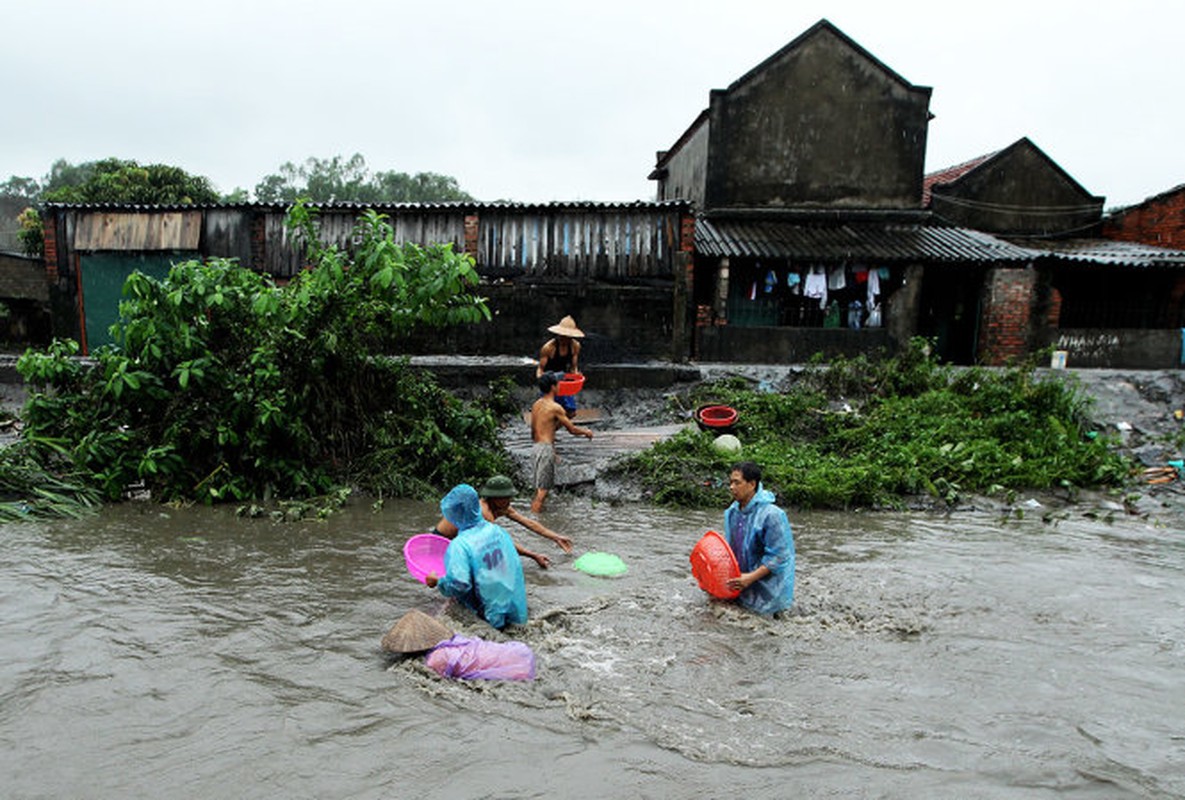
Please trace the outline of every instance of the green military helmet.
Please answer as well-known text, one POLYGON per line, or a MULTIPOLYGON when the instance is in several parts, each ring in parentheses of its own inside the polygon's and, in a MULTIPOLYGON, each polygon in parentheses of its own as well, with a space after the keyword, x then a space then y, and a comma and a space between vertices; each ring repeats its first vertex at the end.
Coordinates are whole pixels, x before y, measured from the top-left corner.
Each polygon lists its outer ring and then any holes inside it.
POLYGON ((517 493, 513 482, 509 477, 502 475, 495 475, 488 479, 482 487, 480 493, 481 498, 511 498, 515 497, 517 493))

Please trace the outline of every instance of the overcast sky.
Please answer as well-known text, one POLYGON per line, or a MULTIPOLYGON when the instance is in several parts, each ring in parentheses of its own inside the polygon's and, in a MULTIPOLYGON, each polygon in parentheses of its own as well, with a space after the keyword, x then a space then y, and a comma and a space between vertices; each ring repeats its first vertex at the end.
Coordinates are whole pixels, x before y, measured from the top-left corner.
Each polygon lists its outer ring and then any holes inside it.
POLYGON ((298 0, 23 0, 2 0, 0 64, 4 112, 0 126, 0 181, 14 175, 41 179, 59 157, 76 164, 110 156, 173 165, 210 178, 220 192, 250 188, 285 162, 361 153, 372 171, 443 172, 480 200, 547 201, 653 200, 655 184, 647 179, 658 150, 668 148, 708 103, 710 89, 723 88, 824 17, 909 82, 933 88, 926 169, 934 171, 1004 147, 1026 136, 1108 207, 1131 204, 1185 182, 1185 106, 1180 95, 1185 2, 1141 0, 1107 3, 1053 0, 996 0, 990 3, 908 0, 597 0, 463 0, 406 2, 298 0))

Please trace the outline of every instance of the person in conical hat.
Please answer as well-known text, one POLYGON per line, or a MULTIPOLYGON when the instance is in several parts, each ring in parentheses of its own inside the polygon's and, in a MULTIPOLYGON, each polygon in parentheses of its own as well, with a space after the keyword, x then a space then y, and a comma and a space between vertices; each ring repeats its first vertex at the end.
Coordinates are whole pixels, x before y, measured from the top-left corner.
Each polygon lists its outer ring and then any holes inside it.
MULTIPOLYGON (((580 339, 584 337, 583 331, 577 326, 572 315, 566 315, 558 323, 547 328, 555 337, 547 341, 540 350, 536 375, 537 380, 545 372, 553 372, 562 375, 571 373, 580 374, 579 358, 581 347, 580 339)), ((570 417, 574 415, 576 410, 575 396, 563 395, 556 400, 564 407, 570 417)))
POLYGON ((381 646, 384 651, 394 654, 407 654, 430 650, 453 636, 453 631, 434 618, 421 611, 413 609, 401 617, 382 639, 381 646))

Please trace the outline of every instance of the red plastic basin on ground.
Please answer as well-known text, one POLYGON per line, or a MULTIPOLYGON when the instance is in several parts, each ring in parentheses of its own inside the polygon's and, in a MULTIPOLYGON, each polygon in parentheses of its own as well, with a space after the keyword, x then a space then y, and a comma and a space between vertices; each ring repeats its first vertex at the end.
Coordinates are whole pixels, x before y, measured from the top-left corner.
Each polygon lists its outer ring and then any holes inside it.
POLYGON ((733 599, 740 595, 738 591, 730 589, 727 584, 728 579, 739 577, 741 573, 736 558, 727 542, 721 534, 710 529, 701 538, 692 549, 690 556, 692 573, 701 589, 718 598, 725 599, 733 599))
POLYGON ((435 534, 427 533, 413 536, 409 538, 404 547, 405 561, 410 574, 423 584, 429 572, 434 572, 439 578, 445 574, 444 556, 450 542, 448 538, 435 534))
POLYGON ((712 428, 729 428, 736 424, 738 413, 733 407, 725 405, 715 405, 701 408, 697 412, 697 420, 705 426, 712 428))
POLYGON ((583 374, 573 373, 567 373, 557 384, 556 395, 574 395, 581 391, 585 379, 583 374))

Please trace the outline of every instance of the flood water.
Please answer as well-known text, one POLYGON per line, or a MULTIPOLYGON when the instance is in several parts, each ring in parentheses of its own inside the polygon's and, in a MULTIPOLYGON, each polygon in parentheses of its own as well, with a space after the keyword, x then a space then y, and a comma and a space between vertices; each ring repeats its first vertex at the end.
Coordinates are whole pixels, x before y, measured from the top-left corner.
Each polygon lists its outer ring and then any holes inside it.
POLYGON ((538 679, 529 683, 470 683, 440 679, 417 659, 391 661, 378 649, 381 635, 409 608, 440 615, 460 632, 498 640, 499 635, 410 578, 400 555, 407 536, 430 528, 439 514, 429 503, 398 502, 376 512, 362 501, 326 522, 285 524, 236 518, 231 511, 127 504, 88 520, 0 526, 0 795, 11 798, 328 798, 713 797, 1104 798, 1185 796, 1185 533, 1129 517, 1107 522, 1073 514, 1056 524, 991 516, 859 513, 792 514, 798 549, 797 609, 783 619, 764 619, 707 598, 690 578, 687 554, 703 530, 720 525, 720 512, 666 510, 558 495, 543 520, 577 541, 571 557, 523 530, 514 535, 555 557, 549 572, 526 563, 531 623, 510 633, 537 653, 538 679), (619 579, 592 578, 570 568, 573 558, 590 549, 617 553, 631 568, 619 579))

